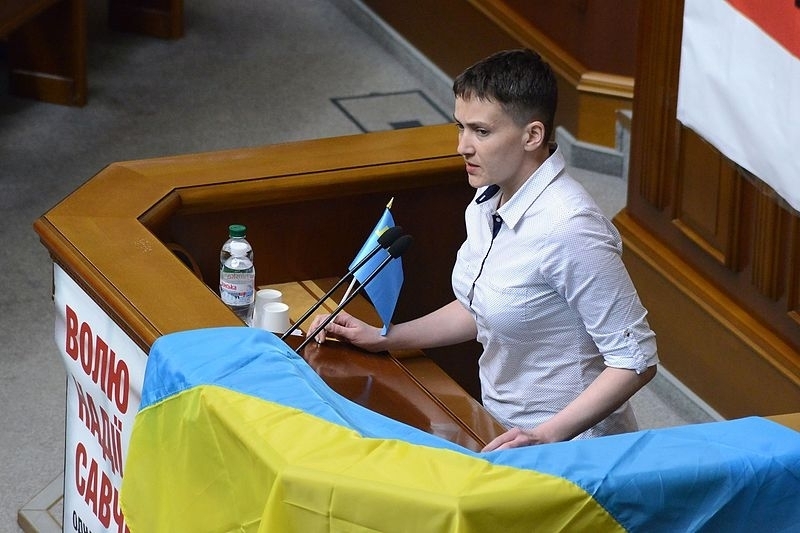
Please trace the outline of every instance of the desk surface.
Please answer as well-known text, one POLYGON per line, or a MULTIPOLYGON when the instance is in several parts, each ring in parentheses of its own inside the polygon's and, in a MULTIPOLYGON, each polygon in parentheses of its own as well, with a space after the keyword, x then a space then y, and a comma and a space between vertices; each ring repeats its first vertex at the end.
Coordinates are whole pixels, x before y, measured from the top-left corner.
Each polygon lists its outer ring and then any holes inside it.
POLYGON ((800 413, 789 413, 785 414, 766 417, 773 421, 800 432, 800 413))
MULTIPOLYGON (((479 450, 492 439, 504 431, 482 406, 421 351, 409 351, 398 353, 371 354, 342 342, 330 341, 322 345, 311 342, 304 348, 302 356, 330 387, 343 396, 365 407, 473 450, 479 450)), ((283 300, 290 306, 290 319, 294 322, 335 284, 335 278, 270 285, 283 293, 283 300)), ((347 307, 348 312, 374 325, 379 323, 373 309, 364 299, 356 298, 347 307)), ((336 292, 321 308, 320 314, 335 309, 344 289, 336 292)), ((301 343, 302 337, 290 336, 286 342, 295 349, 301 343)), ((300 326, 308 327, 308 322, 300 326)))
MULTIPOLYGON (((477 450, 505 430, 485 410, 482 406, 421 351, 383 354, 371 354, 336 341, 331 341, 323 345, 311 343, 305 347, 302 356, 335 391, 356 403, 427 432, 440 436, 470 449, 477 450)), ((290 307, 290 317, 293 323, 335 284, 334 278, 270 285, 283 293, 283 299, 290 307)), ((348 308, 348 312, 376 326, 381 322, 365 299, 355 298, 348 308)), ((800 432, 800 412, 767 417, 772 420, 800 432)), ((321 308, 320 313, 334 310, 344 291, 340 289, 321 308)), ((300 344, 302 337, 289 337, 288 344, 295 348, 300 344)))

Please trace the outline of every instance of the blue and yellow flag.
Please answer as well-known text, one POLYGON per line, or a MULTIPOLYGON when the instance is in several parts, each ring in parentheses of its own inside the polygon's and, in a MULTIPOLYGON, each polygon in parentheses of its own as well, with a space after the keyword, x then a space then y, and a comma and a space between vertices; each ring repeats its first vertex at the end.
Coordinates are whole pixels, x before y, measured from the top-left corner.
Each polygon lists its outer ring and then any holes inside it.
POLYGON ((154 343, 147 364, 141 404, 132 432, 121 492, 122 511, 132 532, 431 532, 505 533, 539 531, 645 532, 704 531, 790 531, 800 523, 800 433, 762 418, 686 426, 487 453, 474 452, 361 407, 333 392, 303 359, 271 333, 252 328, 217 328, 170 334, 154 343))
MULTIPOLYGON (((404 278, 403 274, 402 259, 398 257, 387 264, 380 273, 371 280, 364 289, 376 311, 384 324, 382 333, 385 335, 392 319, 402 286, 404 278)), ((348 268, 352 269, 378 245, 378 239, 383 232, 395 225, 391 210, 391 199, 378 222, 368 237, 366 241, 348 268)), ((381 250, 354 273, 354 277, 361 283, 390 255, 385 249, 381 250)))

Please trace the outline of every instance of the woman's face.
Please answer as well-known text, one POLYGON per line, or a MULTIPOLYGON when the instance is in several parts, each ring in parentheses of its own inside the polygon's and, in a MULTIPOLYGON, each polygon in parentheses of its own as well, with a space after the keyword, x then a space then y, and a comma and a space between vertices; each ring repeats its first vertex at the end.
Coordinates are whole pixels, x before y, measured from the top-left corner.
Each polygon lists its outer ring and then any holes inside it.
POLYGON ((466 99, 456 98, 454 116, 458 129, 458 153, 464 158, 470 185, 477 188, 492 184, 499 184, 505 201, 525 182, 535 169, 531 162, 529 146, 531 141, 527 128, 516 124, 497 102, 475 98, 466 99))

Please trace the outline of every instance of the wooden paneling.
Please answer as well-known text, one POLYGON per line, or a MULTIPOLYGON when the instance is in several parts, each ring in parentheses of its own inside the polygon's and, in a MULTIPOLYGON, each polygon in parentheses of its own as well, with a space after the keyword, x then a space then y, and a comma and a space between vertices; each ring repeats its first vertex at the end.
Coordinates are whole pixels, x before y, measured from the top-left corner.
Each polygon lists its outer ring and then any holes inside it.
POLYGON ((736 226, 739 202, 739 180, 731 165, 727 164, 716 150, 691 131, 680 127, 681 137, 678 172, 676 176, 676 211, 673 221, 686 237, 703 249, 718 262, 733 268, 736 249, 736 226))
POLYGON ((714 283, 689 265, 624 212, 614 219, 623 236, 625 246, 624 261, 648 312, 648 320, 656 333, 661 363, 684 384, 724 416, 729 418, 795 412, 800 406, 800 382, 797 371, 796 352, 755 316, 744 309, 729 295, 720 290, 714 283))
POLYGON ((635 0, 618 0, 611 4, 604 0, 573 0, 554 2, 550 0, 505 0, 500 2, 526 20, 532 23, 555 42, 561 48, 593 71, 611 73, 622 76, 633 77, 635 70, 637 13, 639 1, 635 0))
POLYGON ((663 211, 670 208, 674 200, 675 178, 677 161, 667 155, 678 144, 680 133, 675 120, 677 100, 677 75, 679 66, 680 32, 675 33, 674 28, 680 25, 681 9, 673 9, 673 2, 663 0, 649 3, 646 9, 640 9, 637 46, 638 54, 636 77, 636 92, 638 96, 634 100, 634 119, 632 123, 628 204, 634 212, 663 211))
POLYGON ((551 64, 559 79, 560 102, 556 122, 582 141, 614 147, 616 138, 616 110, 630 109, 633 96, 633 79, 626 68, 608 71, 583 61, 597 61, 601 55, 611 64, 621 58, 630 67, 635 51, 630 44, 636 32, 635 24, 626 25, 621 32, 618 25, 615 33, 626 33, 622 41, 596 39, 597 46, 591 45, 591 55, 582 55, 588 50, 575 48, 582 41, 578 36, 581 28, 593 28, 599 36, 610 23, 610 18, 616 17, 615 23, 635 18, 636 2, 614 3, 613 10, 602 2, 589 0, 587 9, 559 5, 553 9, 582 18, 561 24, 571 26, 572 34, 563 47, 547 30, 558 31, 553 27, 541 27, 536 17, 509 2, 497 0, 435 0, 417 3, 412 10, 404 3, 387 0, 365 0, 364 4, 448 75, 454 77, 474 62, 496 51, 524 46, 536 50, 551 64), (630 47, 621 51, 618 46, 630 47))
POLYGON ((364 4, 448 75, 452 78, 474 62, 498 50, 518 47, 520 43, 494 24, 489 23, 481 10, 465 0, 434 0, 415 3, 412 10, 407 3, 392 0, 364 0, 364 4))
POLYGON ((800 216, 757 177, 749 175, 676 120, 676 112, 683 2, 655 0, 641 4, 636 97, 634 103, 628 200, 626 209, 615 219, 628 245, 625 259, 648 306, 665 366, 726 417, 792 411, 800 409, 800 325, 797 319, 800 240, 800 216))
MULTIPOLYGON (((788 271, 787 306, 790 318, 800 327, 800 245, 796 245, 790 250, 790 254, 788 260, 788 271)), ((793 217, 788 224, 789 240, 796 243, 800 240, 800 217, 793 217)))

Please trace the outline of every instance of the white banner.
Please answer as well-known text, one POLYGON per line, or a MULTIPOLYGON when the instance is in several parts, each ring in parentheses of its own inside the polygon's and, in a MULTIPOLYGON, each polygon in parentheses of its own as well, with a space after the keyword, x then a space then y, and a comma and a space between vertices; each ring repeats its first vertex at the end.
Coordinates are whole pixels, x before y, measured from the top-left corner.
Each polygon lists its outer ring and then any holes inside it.
POLYGON ((119 492, 122 480, 124 463, 134 419, 139 407, 146 355, 58 265, 54 265, 55 304, 56 308, 55 339, 63 358, 67 373, 65 456, 63 514, 63 532, 95 532, 110 531, 122 533, 128 531, 119 507, 119 492))
POLYGON ((800 9, 794 1, 732 0, 685 0, 677 116, 681 122, 704 138, 726 156, 767 183, 795 209, 800 210, 800 47, 800 9))

